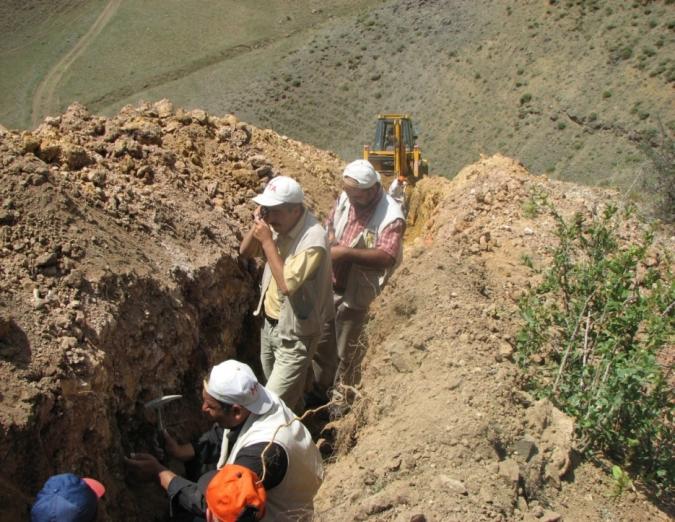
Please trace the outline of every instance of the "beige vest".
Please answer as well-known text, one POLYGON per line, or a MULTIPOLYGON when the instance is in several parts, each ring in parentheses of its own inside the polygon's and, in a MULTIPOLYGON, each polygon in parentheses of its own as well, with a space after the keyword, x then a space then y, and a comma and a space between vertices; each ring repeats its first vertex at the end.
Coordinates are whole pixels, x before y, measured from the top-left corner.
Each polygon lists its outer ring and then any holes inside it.
POLYGON ((246 421, 238 438, 228 455, 226 464, 233 463, 239 451, 243 448, 257 443, 274 441, 283 447, 288 457, 288 466, 287 471, 281 483, 267 492, 266 513, 262 520, 271 522, 310 521, 313 517, 313 500, 323 480, 323 468, 320 454, 308 431, 300 421, 291 422, 296 416, 276 395, 268 391, 274 400, 271 410, 262 416, 251 414, 246 421))
MULTIPOLYGON (((286 259, 291 257, 307 249, 317 247, 325 250, 321 262, 312 278, 308 279, 297 289, 292 296, 282 296, 278 328, 280 338, 287 340, 294 340, 319 335, 324 324, 335 316, 332 292, 330 249, 328 243, 326 231, 311 213, 305 211, 303 218, 304 222, 295 240, 290 246, 286 259)), ((259 315, 263 306, 264 297, 272 277, 272 273, 268 262, 266 263, 262 277, 260 299, 254 315, 259 315)))
MULTIPOLYGON (((397 254, 395 263, 391 268, 384 270, 373 269, 352 263, 348 276, 343 299, 345 306, 360 310, 366 310, 375 297, 379 294, 383 286, 402 260, 402 247, 397 254)), ((352 246, 354 248, 371 248, 376 244, 379 234, 390 224, 397 219, 402 219, 405 223, 405 217, 399 204, 388 194, 384 193, 370 219, 362 232, 355 240, 352 246)), ((335 237, 339 241, 346 227, 351 206, 347 195, 343 191, 336 206, 333 220, 335 231, 335 237)))

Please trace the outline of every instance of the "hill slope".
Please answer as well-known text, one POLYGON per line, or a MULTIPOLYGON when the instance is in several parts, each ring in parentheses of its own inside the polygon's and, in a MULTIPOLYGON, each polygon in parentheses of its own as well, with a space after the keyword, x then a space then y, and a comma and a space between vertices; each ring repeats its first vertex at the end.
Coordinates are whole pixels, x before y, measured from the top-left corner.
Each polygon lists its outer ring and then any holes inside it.
MULTIPOLYGON (((108 25, 70 67, 55 91, 52 110, 60 111, 73 100, 83 101, 92 111, 112 114, 125 104, 168 97, 183 106, 204 108, 215 113, 234 112, 245 120, 336 152, 347 160, 359 155, 361 145, 370 140, 376 112, 409 111, 419 124, 421 144, 436 174, 451 176, 481 153, 500 152, 520 159, 531 171, 581 183, 616 185, 649 202, 661 189, 640 190, 643 183, 653 181, 654 168, 641 146, 658 146, 664 134, 673 138, 675 111, 673 104, 675 5, 668 0, 635 2, 589 1, 402 0, 376 1, 267 3, 254 9, 233 1, 211 6, 193 0, 177 3, 123 4, 108 25)), ((3 70, 12 71, 4 77, 0 119, 6 126, 28 125, 30 97, 36 87, 36 64, 56 63, 68 50, 62 34, 67 12, 53 32, 45 30, 50 59, 36 46, 17 54, 11 43, 32 28, 27 23, 8 27, 0 56, 3 70)), ((97 13, 83 10, 68 40, 74 45, 94 20, 97 13)), ((78 2, 61 2, 71 7, 78 2)))

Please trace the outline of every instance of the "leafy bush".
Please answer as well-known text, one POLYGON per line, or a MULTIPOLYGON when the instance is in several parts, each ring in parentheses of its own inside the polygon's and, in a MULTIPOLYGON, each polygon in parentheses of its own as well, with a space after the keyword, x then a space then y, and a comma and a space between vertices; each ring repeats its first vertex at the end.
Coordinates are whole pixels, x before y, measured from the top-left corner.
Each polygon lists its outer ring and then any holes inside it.
POLYGON ((517 336, 518 359, 526 374, 527 387, 539 396, 548 397, 565 412, 575 417, 580 452, 602 450, 627 469, 656 486, 657 494, 672 494, 675 477, 673 437, 672 392, 667 379, 671 368, 663 369, 658 360, 661 350, 673 342, 675 297, 675 281, 667 268, 660 272, 644 263, 652 238, 648 233, 638 245, 621 246, 616 239, 616 229, 620 222, 616 207, 611 206, 588 222, 579 213, 568 223, 549 205, 549 209, 556 220, 558 245, 554 250, 552 264, 545 272, 543 282, 522 298, 519 305, 524 324, 517 336), (530 357, 536 354, 545 360, 543 371, 527 368, 530 357))

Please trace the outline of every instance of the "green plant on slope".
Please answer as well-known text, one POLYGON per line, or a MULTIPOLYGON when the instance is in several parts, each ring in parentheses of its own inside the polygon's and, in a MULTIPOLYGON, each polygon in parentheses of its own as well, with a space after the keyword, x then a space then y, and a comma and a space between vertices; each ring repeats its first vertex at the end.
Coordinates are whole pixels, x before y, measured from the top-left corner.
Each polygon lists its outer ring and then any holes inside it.
POLYGON ((579 213, 568 223, 549 205, 557 224, 557 246, 554 250, 552 264, 544 273, 543 282, 522 298, 519 306, 524 323, 517 337, 518 360, 525 370, 527 386, 539 396, 548 397, 565 412, 576 417, 578 449, 583 452, 600 450, 656 487, 656 494, 672 493, 675 476, 675 465, 673 461, 673 399, 668 380, 672 368, 663 368, 658 361, 659 352, 674 341, 675 283, 668 267, 660 272, 643 264, 653 237, 648 233, 638 245, 621 246, 616 239, 616 230, 621 220, 616 207, 608 206, 602 214, 586 220, 579 213), (535 354, 543 355, 546 363, 542 372, 528 368, 529 357, 535 354))
POLYGON ((632 482, 629 476, 620 466, 614 465, 612 468, 612 476, 614 480, 612 494, 612 498, 618 498, 628 488, 633 486, 632 482))

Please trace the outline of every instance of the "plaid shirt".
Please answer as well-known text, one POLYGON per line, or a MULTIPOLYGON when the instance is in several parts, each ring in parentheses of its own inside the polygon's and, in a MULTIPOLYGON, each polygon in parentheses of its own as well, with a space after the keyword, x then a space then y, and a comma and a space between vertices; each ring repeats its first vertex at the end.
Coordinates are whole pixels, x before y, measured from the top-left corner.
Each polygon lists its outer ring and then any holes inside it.
MULTIPOLYGON (((347 222, 341 237, 335 244, 349 247, 366 226, 371 218, 379 202, 384 195, 384 191, 381 190, 376 198, 367 207, 358 209, 354 206, 350 206, 347 222)), ((374 248, 385 252, 394 258, 396 258, 400 249, 405 225, 404 220, 397 219, 388 225, 384 229, 378 236, 374 248)), ((347 262, 333 262, 333 284, 336 289, 343 290, 346 286, 351 264, 347 262)), ((335 230, 334 223, 335 209, 337 205, 337 200, 332 211, 325 223, 330 237, 334 237, 335 230)))

